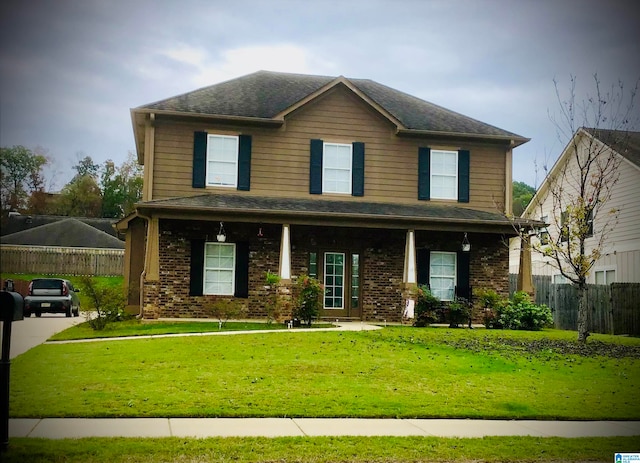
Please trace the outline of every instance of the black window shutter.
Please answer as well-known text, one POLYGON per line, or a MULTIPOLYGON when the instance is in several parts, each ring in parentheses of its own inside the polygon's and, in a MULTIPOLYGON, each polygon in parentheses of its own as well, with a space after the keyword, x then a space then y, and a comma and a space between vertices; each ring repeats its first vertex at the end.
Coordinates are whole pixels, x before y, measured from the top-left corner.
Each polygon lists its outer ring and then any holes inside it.
POLYGON ((470 154, 469 150, 458 150, 458 202, 464 202, 468 203, 470 195, 469 193, 470 187, 470 154))
POLYGON ((239 135, 238 169, 237 190, 250 191, 251 161, 252 138, 250 135, 239 135))
POLYGON ((418 200, 430 200, 430 148, 424 147, 420 147, 418 151, 418 200))
POLYGON ((364 196, 364 186, 365 152, 365 144, 361 142, 354 142, 352 145, 352 196, 364 196))
POLYGON ((429 279, 430 257, 430 251, 427 249, 417 249, 416 253, 417 263, 417 281, 418 285, 425 285, 429 286, 429 279))
POLYGON ((192 183, 193 188, 205 188, 206 172, 206 161, 207 139, 207 132, 194 132, 193 162, 192 183))
POLYGON ((310 142, 310 194, 322 194, 322 177, 323 155, 323 141, 318 139, 312 139, 310 142))
POLYGON ((236 247, 235 281, 235 291, 234 296, 241 298, 248 298, 249 294, 249 242, 237 242, 236 247))
POLYGON ((191 240, 191 250, 190 273, 190 290, 189 294, 192 296, 199 296, 203 295, 204 260, 205 244, 205 240, 197 239, 199 240, 191 240))
POLYGON ((456 296, 471 300, 470 275, 470 252, 458 251, 457 254, 457 273, 456 277, 457 281, 456 288, 456 296))

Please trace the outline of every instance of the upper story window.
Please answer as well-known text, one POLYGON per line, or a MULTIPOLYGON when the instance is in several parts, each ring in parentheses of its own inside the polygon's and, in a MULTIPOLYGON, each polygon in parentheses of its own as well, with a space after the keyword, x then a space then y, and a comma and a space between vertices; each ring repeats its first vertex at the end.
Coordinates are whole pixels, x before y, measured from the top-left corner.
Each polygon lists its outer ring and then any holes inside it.
POLYGON ((320 139, 310 139, 310 147, 309 194, 335 193, 342 194, 350 194, 354 196, 364 196, 365 176, 365 144, 361 142, 355 142, 348 144, 325 142, 320 139))
POLYGON ((205 132, 194 132, 192 188, 219 187, 235 188, 246 191, 250 190, 252 137, 248 135, 241 135, 235 136, 231 135, 209 134, 205 132))
POLYGON ((217 186, 236 187, 237 183, 238 165, 238 136, 210 135, 207 140, 207 185, 217 186))
POLYGON ((454 151, 450 150, 432 149, 428 147, 419 147, 418 152, 418 200, 425 200, 437 199, 444 200, 453 200, 459 202, 466 203, 470 202, 470 150, 464 150, 454 151))
POLYGON ((432 199, 447 199, 458 200, 458 151, 431 150, 430 186, 431 188, 430 195, 432 199))
MULTIPOLYGON (((561 213, 560 240, 561 242, 565 242, 569 241, 571 220, 580 223, 578 219, 569 216, 569 212, 570 211, 566 210, 561 213)), ((593 209, 589 209, 584 220, 584 237, 587 238, 592 237, 594 232, 593 225, 593 209)), ((579 236, 579 232, 575 234, 579 236)))
POLYGON ((325 141, 323 155, 323 193, 334 193, 351 194, 352 166, 352 145, 346 144, 326 143, 325 141))

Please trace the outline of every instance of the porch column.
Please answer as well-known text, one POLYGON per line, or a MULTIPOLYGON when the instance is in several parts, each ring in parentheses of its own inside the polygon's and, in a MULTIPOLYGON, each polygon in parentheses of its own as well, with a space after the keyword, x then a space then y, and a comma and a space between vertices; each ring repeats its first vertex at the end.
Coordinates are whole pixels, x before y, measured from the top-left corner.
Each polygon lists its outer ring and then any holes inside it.
POLYGON ((280 253, 280 278, 283 280, 291 280, 291 256, 290 233, 290 228, 289 224, 283 224, 282 233, 280 253))
POLYGON ((403 282, 407 285, 412 285, 417 283, 416 257, 415 240, 415 233, 412 229, 407 231, 406 238, 404 267, 403 282))
POLYGON ((521 243, 520 252, 519 269, 516 289, 519 291, 523 291, 530 295, 534 295, 535 290, 532 283, 531 254, 530 238, 527 231, 520 236, 521 243))

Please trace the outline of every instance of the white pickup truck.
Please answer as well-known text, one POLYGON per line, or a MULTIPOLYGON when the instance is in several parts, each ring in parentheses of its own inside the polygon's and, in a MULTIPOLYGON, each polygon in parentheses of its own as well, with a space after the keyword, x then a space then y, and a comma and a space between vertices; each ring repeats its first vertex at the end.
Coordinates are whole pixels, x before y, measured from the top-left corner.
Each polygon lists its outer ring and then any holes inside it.
POLYGON ((77 294, 79 290, 75 288, 71 282, 65 279, 53 278, 39 278, 31 281, 29 285, 27 295, 24 299, 24 317, 30 317, 33 312, 36 317, 40 317, 42 313, 63 313, 68 317, 75 316, 79 316, 80 306, 80 301, 77 294))

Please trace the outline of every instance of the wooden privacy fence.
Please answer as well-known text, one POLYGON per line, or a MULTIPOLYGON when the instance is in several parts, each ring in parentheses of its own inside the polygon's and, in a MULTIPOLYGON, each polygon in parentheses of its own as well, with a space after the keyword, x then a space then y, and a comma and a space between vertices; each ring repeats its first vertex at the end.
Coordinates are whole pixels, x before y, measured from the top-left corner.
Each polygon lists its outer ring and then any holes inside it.
MULTIPOLYGON (((589 320, 589 330, 595 333, 640 335, 640 283, 613 283, 609 285, 588 285, 586 296, 589 320)), ((572 284, 552 284, 550 276, 534 276, 533 283, 536 290, 535 300, 536 304, 544 304, 551 308, 555 327, 560 329, 577 330, 577 317, 578 305, 577 290, 572 284)), ((510 275, 510 289, 514 289, 516 275, 510 275)))
POLYGON ((40 246, 20 246, 0 245, 1 269, 2 273, 25 273, 71 275, 106 276, 123 276, 124 254, 124 249, 76 248, 48 247, 40 246))

